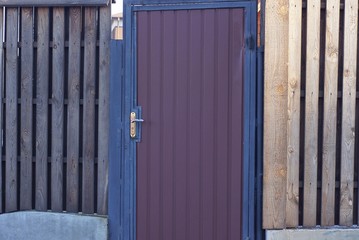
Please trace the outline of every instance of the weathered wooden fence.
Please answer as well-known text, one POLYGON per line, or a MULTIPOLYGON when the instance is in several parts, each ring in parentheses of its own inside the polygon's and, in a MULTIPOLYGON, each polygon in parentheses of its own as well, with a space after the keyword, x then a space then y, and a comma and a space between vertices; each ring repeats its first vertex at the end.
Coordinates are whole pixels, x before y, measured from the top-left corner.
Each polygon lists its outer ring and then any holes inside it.
POLYGON ((340 225, 345 226, 358 225, 358 191, 359 127, 358 70, 358 0, 329 0, 325 1, 315 0, 266 0, 265 46, 264 165, 263 228, 268 229, 277 229, 301 226, 307 227, 340 225))
POLYGON ((107 214, 108 158, 108 138, 109 61, 111 30, 111 7, 8 7, 0 9, 0 76, 1 80, 0 99, 0 117, 2 133, 2 146, 0 150, 0 213, 29 209, 60 211, 107 214))

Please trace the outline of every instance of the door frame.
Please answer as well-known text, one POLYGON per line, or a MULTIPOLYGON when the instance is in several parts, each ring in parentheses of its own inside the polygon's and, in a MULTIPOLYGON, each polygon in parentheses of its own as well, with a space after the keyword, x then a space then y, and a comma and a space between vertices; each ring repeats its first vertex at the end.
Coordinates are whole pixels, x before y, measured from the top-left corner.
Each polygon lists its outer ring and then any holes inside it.
MULTIPOLYGON (((124 76, 122 86, 121 97, 117 97, 119 102, 121 111, 118 115, 117 122, 112 120, 111 127, 115 124, 120 125, 118 133, 113 133, 121 144, 118 148, 113 150, 121 152, 112 154, 118 158, 109 161, 118 161, 120 173, 113 173, 119 175, 119 184, 114 187, 118 195, 113 197, 119 200, 117 204, 112 204, 113 207, 109 210, 110 239, 136 240, 136 141, 130 138, 129 130, 130 122, 130 112, 137 109, 137 77, 136 68, 137 56, 136 51, 137 47, 136 31, 137 33, 136 11, 173 10, 215 9, 224 8, 245 8, 245 48, 243 102, 244 106, 243 113, 244 118, 243 127, 243 171, 242 228, 243 240, 255 239, 255 189, 256 181, 255 177, 256 159, 255 145, 256 141, 256 89, 257 85, 256 66, 256 41, 257 1, 242 1, 220 0, 209 1, 201 0, 124 0, 124 50, 123 54, 124 70, 124 76)), ((111 89, 115 98, 115 89, 111 89)), ((111 168, 109 169, 111 177, 111 168)), ((110 156, 112 151, 110 148, 110 156)))

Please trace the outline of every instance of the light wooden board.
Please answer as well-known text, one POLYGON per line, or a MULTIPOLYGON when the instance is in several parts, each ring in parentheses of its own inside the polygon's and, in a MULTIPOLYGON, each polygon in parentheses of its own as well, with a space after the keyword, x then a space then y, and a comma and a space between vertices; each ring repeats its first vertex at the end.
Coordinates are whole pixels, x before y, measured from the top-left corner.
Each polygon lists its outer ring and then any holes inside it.
POLYGON ((335 199, 335 172, 336 150, 337 115, 337 97, 338 75, 339 42, 339 24, 340 0, 327 0, 326 21, 325 72, 324 101, 324 115, 323 138, 323 153, 322 176, 322 197, 321 220, 321 226, 330 226, 334 225, 335 199))
POLYGON ((63 209, 63 153, 64 131, 64 71, 65 61, 64 57, 65 51, 65 23, 64 8, 53 8, 53 38, 52 61, 52 119, 51 144, 52 142, 51 151, 51 207, 52 211, 61 212, 63 209))
POLYGON ((6 40, 7 44, 6 55, 6 108, 5 129, 6 139, 5 143, 6 159, 6 186, 5 211, 9 212, 17 210, 17 183, 18 185, 17 176, 17 104, 18 71, 17 52, 17 40, 18 12, 17 8, 10 8, 6 10, 6 40))
POLYGON ((317 186, 318 153, 318 120, 319 84, 320 39, 320 17, 321 5, 319 0, 308 0, 307 9, 307 17, 309 24, 307 24, 307 39, 306 50, 307 54, 306 65, 306 79, 305 120, 305 155, 304 174, 303 225, 307 227, 312 227, 316 226, 316 218, 317 186))
POLYGON ((265 73, 264 116, 264 166, 263 189, 263 228, 284 228, 286 220, 286 198, 287 168, 287 127, 287 115, 288 97, 287 93, 288 81, 288 63, 288 1, 284 0, 266 0, 266 11, 265 44, 266 48, 265 55, 265 73))
POLYGON ((22 46, 21 51, 21 137, 20 144, 21 166, 20 170, 21 174, 20 181, 20 210, 28 210, 32 209, 32 167, 33 145, 32 139, 33 137, 33 64, 33 42, 34 38, 33 33, 33 8, 21 8, 21 42, 22 46))
POLYGON ((353 194, 354 190, 354 162, 355 140, 355 132, 356 88, 357 66, 357 42, 358 20, 358 0, 346 0, 345 5, 344 48, 343 82, 342 111, 342 122, 341 157, 340 204, 340 219, 339 224, 345 226, 353 226, 353 205, 354 198, 353 194))
POLYGON ((48 137, 48 115, 49 69, 49 8, 37 8, 37 39, 38 43, 37 52, 37 63, 36 69, 37 73, 36 80, 36 98, 37 102, 36 109, 36 183, 35 206, 36 210, 47 210, 48 178, 48 137))
POLYGON ((96 83, 96 68, 95 64, 96 50, 96 8, 85 8, 85 32, 84 69, 84 95, 83 118, 83 167, 82 204, 82 211, 87 214, 94 213, 94 175, 95 153, 95 105, 96 83))
POLYGON ((111 30, 111 7, 102 7, 100 10, 100 18, 99 55, 99 106, 98 147, 98 177, 97 182, 98 186, 97 201, 97 213, 103 215, 107 214, 108 179, 108 164, 109 158, 108 154, 109 150, 108 148, 109 144, 109 99, 110 61, 110 52, 111 30))
POLYGON ((77 212, 79 204, 79 133, 80 129, 79 125, 80 105, 80 80, 81 48, 81 8, 70 8, 69 13, 69 56, 68 89, 68 93, 67 138, 67 180, 66 207, 68 212, 77 212))
POLYGON ((289 35, 288 44, 288 102, 287 111, 288 115, 287 128, 287 182, 286 217, 286 227, 294 227, 298 226, 299 194, 299 160, 300 138, 300 99, 301 65, 301 33, 302 29, 301 25, 302 17, 302 0, 292 0, 289 4, 289 24, 288 37, 289 35))

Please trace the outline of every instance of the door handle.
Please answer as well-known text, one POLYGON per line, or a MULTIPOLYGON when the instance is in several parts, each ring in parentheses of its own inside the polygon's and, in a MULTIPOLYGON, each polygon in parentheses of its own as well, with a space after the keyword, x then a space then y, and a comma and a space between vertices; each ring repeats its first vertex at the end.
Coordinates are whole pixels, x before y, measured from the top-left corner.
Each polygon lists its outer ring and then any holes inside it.
POLYGON ((145 121, 142 119, 131 119, 131 123, 135 123, 137 122, 140 123, 145 121))
POLYGON ((136 116, 136 112, 131 112, 130 117, 130 134, 131 138, 136 138, 137 134, 137 123, 141 123, 145 121, 142 119, 135 118, 138 116, 136 116))

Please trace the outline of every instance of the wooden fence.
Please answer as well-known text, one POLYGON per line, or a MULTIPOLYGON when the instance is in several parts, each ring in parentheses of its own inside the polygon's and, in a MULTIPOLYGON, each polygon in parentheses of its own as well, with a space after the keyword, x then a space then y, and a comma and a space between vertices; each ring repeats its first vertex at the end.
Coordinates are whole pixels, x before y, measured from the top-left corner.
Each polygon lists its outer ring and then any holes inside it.
POLYGON ((111 30, 111 7, 28 7, 0 8, 0 100, 0 115, 2 134, 2 146, 0 150, 0 213, 34 209, 42 211, 97 213, 103 215, 107 214, 108 161, 109 70, 109 61, 111 30))
POLYGON ((358 0, 329 0, 325 1, 313 0, 266 0, 265 49, 264 170, 263 227, 267 229, 278 229, 302 226, 311 227, 318 225, 325 227, 336 225, 347 226, 358 225, 359 203, 358 199, 359 143, 358 138, 359 134, 358 53, 357 47, 358 37, 358 0))

